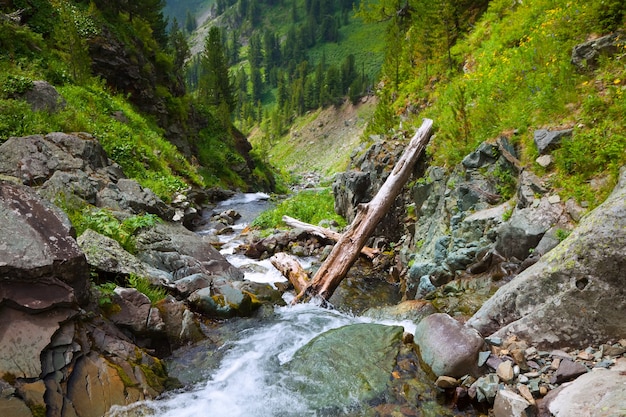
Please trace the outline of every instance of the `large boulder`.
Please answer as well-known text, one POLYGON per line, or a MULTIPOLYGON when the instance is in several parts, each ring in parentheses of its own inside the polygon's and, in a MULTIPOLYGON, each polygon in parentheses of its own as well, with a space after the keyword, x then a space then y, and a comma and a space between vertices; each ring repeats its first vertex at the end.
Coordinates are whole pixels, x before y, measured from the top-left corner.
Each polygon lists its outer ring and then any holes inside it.
POLYGON ((438 313, 428 316, 420 321, 415 330, 415 343, 419 346, 421 358, 436 376, 448 376, 457 378, 469 374, 476 376, 480 374, 478 367, 478 355, 485 342, 475 330, 465 327, 459 322, 446 314, 438 313))
POLYGON ((203 274, 229 281, 238 281, 243 280, 243 273, 232 265, 206 240, 179 224, 165 223, 160 223, 151 228, 142 229, 136 236, 137 258, 152 267, 170 273, 174 281, 196 274, 203 274))
POLYGON ((80 251, 74 236, 74 231, 67 217, 60 209, 40 198, 30 188, 0 180, 0 217, 2 224, 0 231, 0 284, 1 304, 9 302, 21 308, 36 311, 49 309, 57 305, 68 307, 77 303, 84 303, 88 297, 89 271, 84 254, 80 251))
POLYGON ((626 168, 622 168, 619 184, 608 199, 581 221, 578 227, 559 245, 496 292, 467 323, 484 335, 492 334, 503 337, 513 334, 536 345, 544 347, 584 347, 626 337, 626 289, 626 204, 626 168))
POLYGON ((626 414, 626 362, 622 359, 617 366, 609 370, 599 370, 587 373, 579 377, 571 383, 564 385, 559 389, 552 392, 546 397, 547 407, 551 416, 558 417, 618 417, 626 414))
POLYGON ((318 336, 306 345, 297 351, 289 365, 289 369, 305 379, 299 379, 302 392, 307 399, 313 403, 315 408, 352 406, 355 402, 372 400, 384 393, 391 376, 402 342, 403 328, 398 326, 385 326, 377 324, 356 324, 328 331, 318 336))
POLYGON ((0 173, 19 178, 27 185, 43 185, 57 171, 82 171, 90 174, 105 168, 111 164, 101 145, 91 136, 87 134, 68 134, 57 132, 44 135, 36 135, 19 138, 10 138, 0 146, 0 173))
POLYGON ((52 113, 64 109, 66 105, 65 100, 52 85, 45 81, 38 80, 33 82, 32 88, 31 88, 23 94, 24 100, 29 103, 33 111, 45 111, 52 113))

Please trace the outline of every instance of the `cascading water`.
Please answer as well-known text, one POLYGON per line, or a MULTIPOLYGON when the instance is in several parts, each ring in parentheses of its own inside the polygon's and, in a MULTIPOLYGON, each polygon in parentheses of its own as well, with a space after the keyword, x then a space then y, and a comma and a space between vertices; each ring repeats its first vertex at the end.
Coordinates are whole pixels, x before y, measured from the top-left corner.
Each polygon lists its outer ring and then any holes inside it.
MULTIPOLYGON (((267 314, 260 320, 249 320, 250 327, 238 331, 234 337, 220 348, 223 354, 217 367, 209 371, 206 382, 199 383, 187 390, 168 393, 158 400, 142 402, 125 407, 114 407, 108 415, 112 417, 129 417, 144 416, 177 417, 217 416, 222 417, 254 416, 273 417, 318 416, 319 410, 299 393, 288 365, 295 352, 317 336, 329 330, 356 323, 372 323, 372 319, 350 315, 309 303, 283 307, 275 307, 273 314, 267 314)), ((265 194, 239 196, 221 205, 217 209, 233 208, 243 214, 234 230, 240 230, 266 207, 265 194)), ((263 282, 274 282, 285 279, 268 262, 263 265, 267 272, 261 273, 256 272, 246 273, 246 279, 263 282)), ((222 251, 230 262, 237 266, 254 261, 234 254, 232 248, 238 244, 232 237, 223 238, 224 245, 222 251)), ((406 331, 413 332, 414 324, 410 322, 394 323, 388 322, 383 324, 402 324, 406 331)))
POLYGON ((316 416, 315 406, 304 401, 291 383, 291 375, 285 366, 296 351, 316 336, 334 328, 356 323, 371 322, 370 319, 355 317, 311 304, 300 304, 293 306, 276 308, 273 316, 264 320, 260 326, 241 331, 237 338, 223 347, 227 351, 217 370, 213 371, 206 383, 199 384, 189 391, 169 394, 156 401, 140 403, 124 408, 115 408, 110 412, 111 417, 151 416, 174 417, 218 416, 225 417, 252 416, 278 417, 316 416))

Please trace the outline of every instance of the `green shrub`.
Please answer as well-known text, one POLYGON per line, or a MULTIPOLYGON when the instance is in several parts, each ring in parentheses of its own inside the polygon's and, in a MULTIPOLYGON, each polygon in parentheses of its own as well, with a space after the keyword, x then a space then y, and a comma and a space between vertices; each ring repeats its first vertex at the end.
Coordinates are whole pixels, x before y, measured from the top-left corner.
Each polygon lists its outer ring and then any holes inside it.
POLYGON ((162 300, 168 295, 167 289, 153 285, 150 282, 147 278, 141 277, 134 274, 130 274, 128 278, 128 284, 133 288, 134 288, 148 297, 153 305, 162 300))
POLYGON ((153 214, 134 215, 127 218, 122 221, 118 220, 109 209, 95 209, 91 207, 86 207, 81 210, 69 209, 68 216, 77 231, 78 235, 82 234, 85 230, 90 229, 115 240, 127 251, 131 253, 136 253, 134 237, 137 232, 142 229, 152 227, 161 221, 159 217, 153 214))

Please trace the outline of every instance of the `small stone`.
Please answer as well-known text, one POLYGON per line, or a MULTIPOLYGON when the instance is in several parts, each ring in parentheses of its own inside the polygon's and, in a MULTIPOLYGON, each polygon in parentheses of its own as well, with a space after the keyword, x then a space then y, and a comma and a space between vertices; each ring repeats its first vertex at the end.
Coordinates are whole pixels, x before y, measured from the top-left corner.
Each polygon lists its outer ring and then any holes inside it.
POLYGON ((439 376, 435 382, 435 385, 440 388, 444 389, 448 389, 457 387, 459 384, 459 380, 456 379, 448 376, 439 376))
POLYGON ((533 357, 533 356, 537 355, 537 349, 534 347, 530 347, 525 350, 525 354, 527 358, 533 357))
POLYGON ((607 369, 611 367, 614 363, 614 362, 615 361, 606 359, 602 361, 597 363, 594 367, 594 369, 598 368, 602 368, 607 369))
POLYGON ((489 374, 478 379, 472 386, 469 391, 470 395, 475 391, 475 398, 480 402, 487 401, 492 402, 496 396, 499 383, 498 376, 495 374, 489 374))
POLYGON ((626 353, 626 348, 618 345, 613 345, 615 346, 609 346, 604 349, 604 355, 609 356, 619 356, 625 353, 626 353))
POLYGON ((545 168, 552 164, 553 160, 553 157, 550 155, 542 155, 536 159, 536 163, 540 165, 541 167, 545 168))
POLYGON ((482 351, 484 352, 479 352, 478 357, 478 366, 481 367, 486 363, 489 358, 491 354, 489 351, 482 351))
POLYGON ((594 355, 586 351, 581 351, 583 352, 578 353, 577 358, 582 360, 589 361, 594 359, 594 355))
POLYGON ((621 346, 626 348, 626 339, 622 339, 618 341, 618 342, 621 346))
POLYGON ((539 372, 533 371, 534 372, 528 372, 523 375, 529 378, 536 378, 540 376, 539 372))
POLYGON ((513 380, 514 376, 514 372, 512 364, 512 362, 507 360, 507 361, 502 362, 498 367, 496 372, 498 376, 503 382, 507 383, 513 380))
POLYGON ((491 336, 486 338, 485 337, 485 342, 493 346, 501 346, 503 342, 502 338, 501 337, 491 336))
POLYGON ((548 388, 546 386, 543 386, 539 387, 539 393, 541 396, 545 396, 548 392, 548 388))
POLYGON ((583 365, 579 363, 572 361, 568 359, 563 359, 560 364, 559 368, 551 378, 551 383, 555 383, 560 384, 572 380, 581 375, 587 372, 587 368, 583 365))
POLYGON ((551 364, 550 368, 554 370, 558 370, 561 360, 562 359, 558 357, 556 358, 555 358, 551 364))
POLYGON ((548 202, 551 204, 555 204, 560 203, 561 200, 559 195, 552 195, 548 197, 548 202))
POLYGON ((529 415, 531 404, 523 397, 512 391, 504 389, 499 391, 498 392, 494 402, 493 413, 494 417, 521 417, 529 415))
POLYGON ((529 382, 529 378, 525 375, 521 374, 523 375, 519 375, 518 380, 521 384, 527 384, 529 382))
POLYGON ((535 401, 533 396, 529 389, 526 385, 518 385, 517 388, 521 396, 525 399, 531 404, 535 404, 535 401))

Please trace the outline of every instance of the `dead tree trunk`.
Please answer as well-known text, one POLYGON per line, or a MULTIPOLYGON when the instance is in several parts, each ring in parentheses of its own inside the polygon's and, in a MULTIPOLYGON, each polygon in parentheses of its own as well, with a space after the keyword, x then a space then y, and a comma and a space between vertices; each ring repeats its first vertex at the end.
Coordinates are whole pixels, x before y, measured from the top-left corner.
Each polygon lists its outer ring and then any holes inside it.
POLYGON ((301 300, 304 296, 320 297, 327 301, 343 279, 358 256, 365 243, 374 231, 379 222, 387 212, 401 191, 409 177, 417 160, 427 145, 431 135, 433 120, 425 119, 422 125, 411 140, 404 153, 374 198, 369 203, 359 205, 356 216, 348 231, 343 234, 324 263, 320 267, 310 284, 300 291, 296 300, 301 300))
POLYGON ((284 252, 274 254, 270 259, 270 261, 274 267, 286 277, 293 286, 298 294, 305 290, 309 284, 309 278, 307 272, 302 267, 296 258, 284 252))
MULTIPOLYGON (((282 219, 284 223, 291 227, 301 229, 308 233, 332 240, 336 242, 340 240, 341 234, 332 230, 300 221, 294 218, 285 215, 282 219)), ((370 259, 374 259, 380 252, 376 249, 369 247, 363 247, 360 252, 370 259)))

